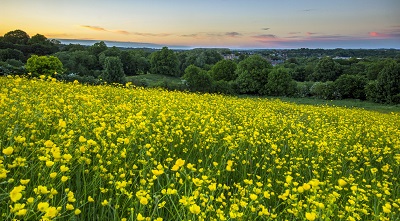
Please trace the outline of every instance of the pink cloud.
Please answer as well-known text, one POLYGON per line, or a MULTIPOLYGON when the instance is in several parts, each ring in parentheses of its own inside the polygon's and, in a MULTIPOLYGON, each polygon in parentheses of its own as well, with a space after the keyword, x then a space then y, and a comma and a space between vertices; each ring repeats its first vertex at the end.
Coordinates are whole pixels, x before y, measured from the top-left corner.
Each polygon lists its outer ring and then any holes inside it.
POLYGON ((388 35, 383 33, 375 32, 369 32, 369 36, 371 37, 386 38, 391 36, 388 35))

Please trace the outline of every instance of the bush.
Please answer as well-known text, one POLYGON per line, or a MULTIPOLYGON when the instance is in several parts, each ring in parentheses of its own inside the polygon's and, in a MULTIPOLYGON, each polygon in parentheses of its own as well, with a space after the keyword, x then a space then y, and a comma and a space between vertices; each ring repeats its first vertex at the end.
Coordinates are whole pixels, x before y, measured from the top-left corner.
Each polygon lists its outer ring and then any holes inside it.
POLYGON ((316 97, 319 98, 328 100, 332 99, 336 99, 340 98, 340 94, 336 91, 334 84, 334 82, 330 81, 326 81, 328 82, 315 82, 310 89, 311 94, 316 97))
POLYGON ((311 91, 311 87, 313 86, 314 82, 296 82, 296 91, 295 96, 298 97, 308 97, 312 96, 311 91))
POLYGON ((334 85, 336 89, 339 93, 341 99, 352 98, 364 100, 366 99, 365 91, 365 87, 367 83, 367 79, 365 77, 357 75, 341 75, 334 83, 334 85))
POLYGON ((27 71, 31 73, 31 76, 35 77, 39 77, 41 75, 52 76, 57 73, 61 74, 63 71, 63 65, 59 59, 57 57, 53 56, 41 56, 33 55, 27 60, 26 67, 27 71))
POLYGON ((213 84, 213 92, 217 93, 228 94, 235 94, 235 92, 232 86, 232 83, 231 83, 227 81, 222 80, 218 81, 214 81, 213 84))
POLYGON ((377 85, 377 81, 375 80, 368 82, 365 87, 366 99, 370 101, 379 103, 379 101, 381 98, 378 94, 377 85))
POLYGON ((294 80, 291 77, 288 71, 284 68, 274 68, 268 75, 268 81, 266 85, 266 94, 274 96, 291 96, 295 94, 296 90, 296 84, 294 80))
POLYGON ((208 73, 200 68, 193 65, 189 65, 185 70, 185 73, 183 77, 187 82, 187 84, 188 88, 192 91, 207 92, 212 92, 212 79, 208 73))
POLYGON ((120 59, 117 57, 106 57, 105 60, 104 69, 103 80, 108 83, 118 83, 122 84, 126 83, 125 75, 122 67, 122 63, 120 59))
POLYGON ((67 75, 63 74, 64 75, 56 75, 56 79, 61 80, 59 81, 73 82, 76 80, 80 83, 92 85, 100 85, 101 83, 101 81, 99 79, 92 76, 83 76, 72 74, 67 75))

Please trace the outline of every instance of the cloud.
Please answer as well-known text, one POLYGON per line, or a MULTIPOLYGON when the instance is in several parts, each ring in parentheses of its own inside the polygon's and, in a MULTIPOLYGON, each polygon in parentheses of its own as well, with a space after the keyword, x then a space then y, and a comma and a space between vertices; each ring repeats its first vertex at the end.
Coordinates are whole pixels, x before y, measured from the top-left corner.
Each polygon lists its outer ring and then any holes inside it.
POLYGON ((262 28, 262 30, 269 30, 271 28, 262 28))
POLYGON ((287 34, 291 35, 300 34, 302 32, 290 32, 287 34))
POLYGON ((276 35, 270 34, 262 34, 260 35, 252 36, 253 38, 261 40, 272 39, 276 39, 276 35))
POLYGON ((387 38, 391 36, 389 34, 377 32, 373 31, 374 32, 369 32, 369 36, 371 37, 380 38, 387 38))
POLYGON ((227 32, 226 31, 225 36, 231 37, 235 37, 243 35, 237 32, 227 32))
POLYGON ((193 38, 199 37, 199 34, 197 33, 195 34, 189 34, 179 35, 182 37, 195 37, 193 38))
POLYGON ((303 10, 300 11, 307 12, 314 11, 316 9, 305 9, 303 10))
POLYGON ((172 35, 168 33, 147 33, 136 32, 132 33, 132 34, 140 36, 149 37, 166 37, 172 35))
POLYGON ((92 30, 97 31, 109 31, 101 27, 97 26, 82 25, 81 26, 81 27, 92 30))
POLYGON ((131 34, 130 32, 123 30, 109 30, 102 27, 96 26, 85 25, 81 25, 80 27, 88 29, 95 31, 101 31, 114 33, 118 34, 122 34, 126 35, 131 34))
POLYGON ((319 33, 311 32, 306 32, 306 35, 309 36, 318 34, 319 33))

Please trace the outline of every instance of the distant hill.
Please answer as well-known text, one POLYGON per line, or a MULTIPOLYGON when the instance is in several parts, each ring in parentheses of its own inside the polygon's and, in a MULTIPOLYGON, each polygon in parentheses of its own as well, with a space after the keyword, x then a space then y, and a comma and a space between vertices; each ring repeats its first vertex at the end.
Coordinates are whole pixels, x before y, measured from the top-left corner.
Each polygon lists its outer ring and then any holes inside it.
MULTIPOLYGON (((165 46, 166 46, 171 49, 190 49, 192 48, 186 46, 168 45, 162 45, 149 43, 131 42, 110 41, 107 41, 103 40, 104 43, 109 47, 113 47, 113 46, 117 47, 128 48, 149 48, 160 49, 165 46)), ((102 41, 102 40, 90 40, 70 39, 55 39, 58 40, 63 44, 73 44, 88 45, 92 45, 95 43, 102 41)))

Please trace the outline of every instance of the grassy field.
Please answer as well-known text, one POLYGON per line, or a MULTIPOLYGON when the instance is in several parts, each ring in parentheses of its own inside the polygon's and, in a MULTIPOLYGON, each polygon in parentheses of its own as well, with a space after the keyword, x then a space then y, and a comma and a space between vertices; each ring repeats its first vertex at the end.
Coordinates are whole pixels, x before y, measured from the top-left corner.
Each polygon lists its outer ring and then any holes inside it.
POLYGON ((174 85, 178 85, 182 83, 180 77, 176 77, 163 75, 153 74, 146 74, 142 75, 130 76, 127 77, 127 81, 138 83, 148 87, 154 87, 163 86, 165 83, 174 85))
POLYGON ((350 108, 356 108, 375 111, 381 112, 383 113, 400 112, 400 105, 396 105, 380 104, 372 102, 352 99, 340 100, 326 100, 314 98, 299 98, 281 97, 277 98, 269 97, 269 99, 278 99, 287 102, 291 102, 296 104, 305 105, 323 105, 343 107, 350 108))
POLYGON ((219 95, 190 93, 133 87, 87 86, 76 83, 59 83, 55 79, 29 80, 24 78, 0 77, 0 220, 230 220, 400 220, 400 114, 324 105, 300 105, 275 99, 230 97, 219 95))

